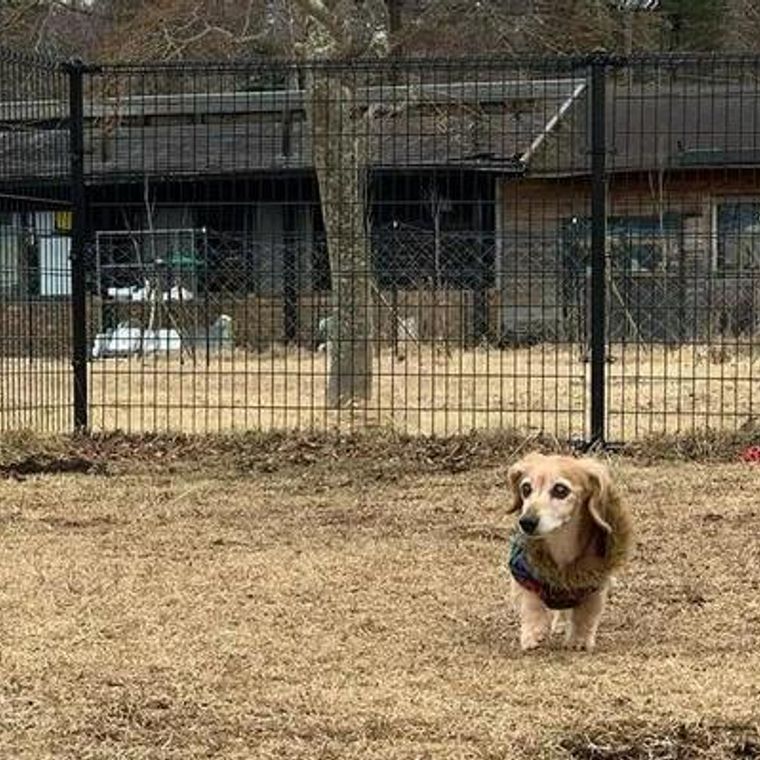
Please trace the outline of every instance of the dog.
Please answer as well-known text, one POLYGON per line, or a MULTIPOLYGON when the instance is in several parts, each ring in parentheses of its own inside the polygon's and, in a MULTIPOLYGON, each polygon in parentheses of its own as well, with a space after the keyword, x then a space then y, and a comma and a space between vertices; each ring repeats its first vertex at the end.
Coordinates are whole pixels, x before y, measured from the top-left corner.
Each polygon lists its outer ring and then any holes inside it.
POLYGON ((597 631, 614 575, 627 560, 632 539, 631 515, 621 502, 606 466, 596 459, 531 453, 511 467, 508 476, 513 498, 510 513, 520 512, 515 530, 511 534, 509 564, 513 593, 520 617, 520 646, 523 651, 534 650, 546 639, 550 631, 556 632, 564 628, 566 645, 570 648, 592 652, 595 646, 597 631))

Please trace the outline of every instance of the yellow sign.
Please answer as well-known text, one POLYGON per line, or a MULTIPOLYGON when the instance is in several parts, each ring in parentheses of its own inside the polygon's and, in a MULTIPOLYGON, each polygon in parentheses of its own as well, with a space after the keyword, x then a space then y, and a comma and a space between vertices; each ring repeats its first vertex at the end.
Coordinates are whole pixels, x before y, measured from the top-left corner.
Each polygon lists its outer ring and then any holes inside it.
POLYGON ((57 231, 66 232, 70 232, 72 228, 72 211, 55 211, 55 227, 57 231))

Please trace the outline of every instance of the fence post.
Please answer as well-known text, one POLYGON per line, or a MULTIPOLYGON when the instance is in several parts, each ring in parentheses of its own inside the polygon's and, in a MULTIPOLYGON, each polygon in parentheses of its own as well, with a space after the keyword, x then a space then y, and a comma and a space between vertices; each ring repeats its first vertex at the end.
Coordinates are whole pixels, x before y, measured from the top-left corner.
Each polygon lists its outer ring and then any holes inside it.
POLYGON ((591 60, 591 291, 590 319, 591 357, 591 390, 590 423, 591 445, 603 445, 605 440, 606 409, 605 404, 606 380, 606 297, 607 293, 606 274, 606 233, 607 211, 606 158, 606 73, 609 60, 604 54, 597 54, 591 60))
POLYGON ((87 325, 86 292, 86 197, 84 179, 84 100, 83 83, 85 66, 80 60, 73 60, 67 66, 69 77, 69 130, 70 152, 70 175, 72 214, 71 249, 70 256, 71 268, 72 361, 74 392, 73 396, 74 428, 79 431, 88 429, 87 325))

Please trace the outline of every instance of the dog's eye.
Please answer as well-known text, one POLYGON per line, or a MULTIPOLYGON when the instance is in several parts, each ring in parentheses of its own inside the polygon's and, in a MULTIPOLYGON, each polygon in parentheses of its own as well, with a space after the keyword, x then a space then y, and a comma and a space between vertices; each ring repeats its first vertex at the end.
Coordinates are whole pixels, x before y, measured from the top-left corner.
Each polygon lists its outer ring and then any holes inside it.
POLYGON ((562 484, 557 484, 552 487, 551 493, 551 497, 558 499, 565 499, 569 495, 570 489, 566 486, 562 484))
POLYGON ((523 498, 527 498, 531 494, 532 490, 531 486, 528 482, 521 484, 520 489, 521 494, 523 498))

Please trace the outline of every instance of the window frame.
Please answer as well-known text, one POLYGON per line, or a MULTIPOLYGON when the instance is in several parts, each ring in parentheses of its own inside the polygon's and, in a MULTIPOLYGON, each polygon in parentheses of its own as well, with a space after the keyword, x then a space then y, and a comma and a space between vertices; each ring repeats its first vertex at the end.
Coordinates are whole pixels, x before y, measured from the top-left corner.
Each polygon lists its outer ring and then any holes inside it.
POLYGON ((751 194, 734 194, 713 196, 711 200, 710 213, 711 242, 710 261, 710 271, 718 277, 740 277, 745 274, 755 271, 760 272, 760 262, 756 269, 740 267, 728 271, 725 266, 725 255, 723 259, 723 265, 721 266, 720 248, 721 244, 720 215, 720 207, 727 204, 740 205, 744 204, 757 206, 760 213, 760 194, 753 193, 751 194))

